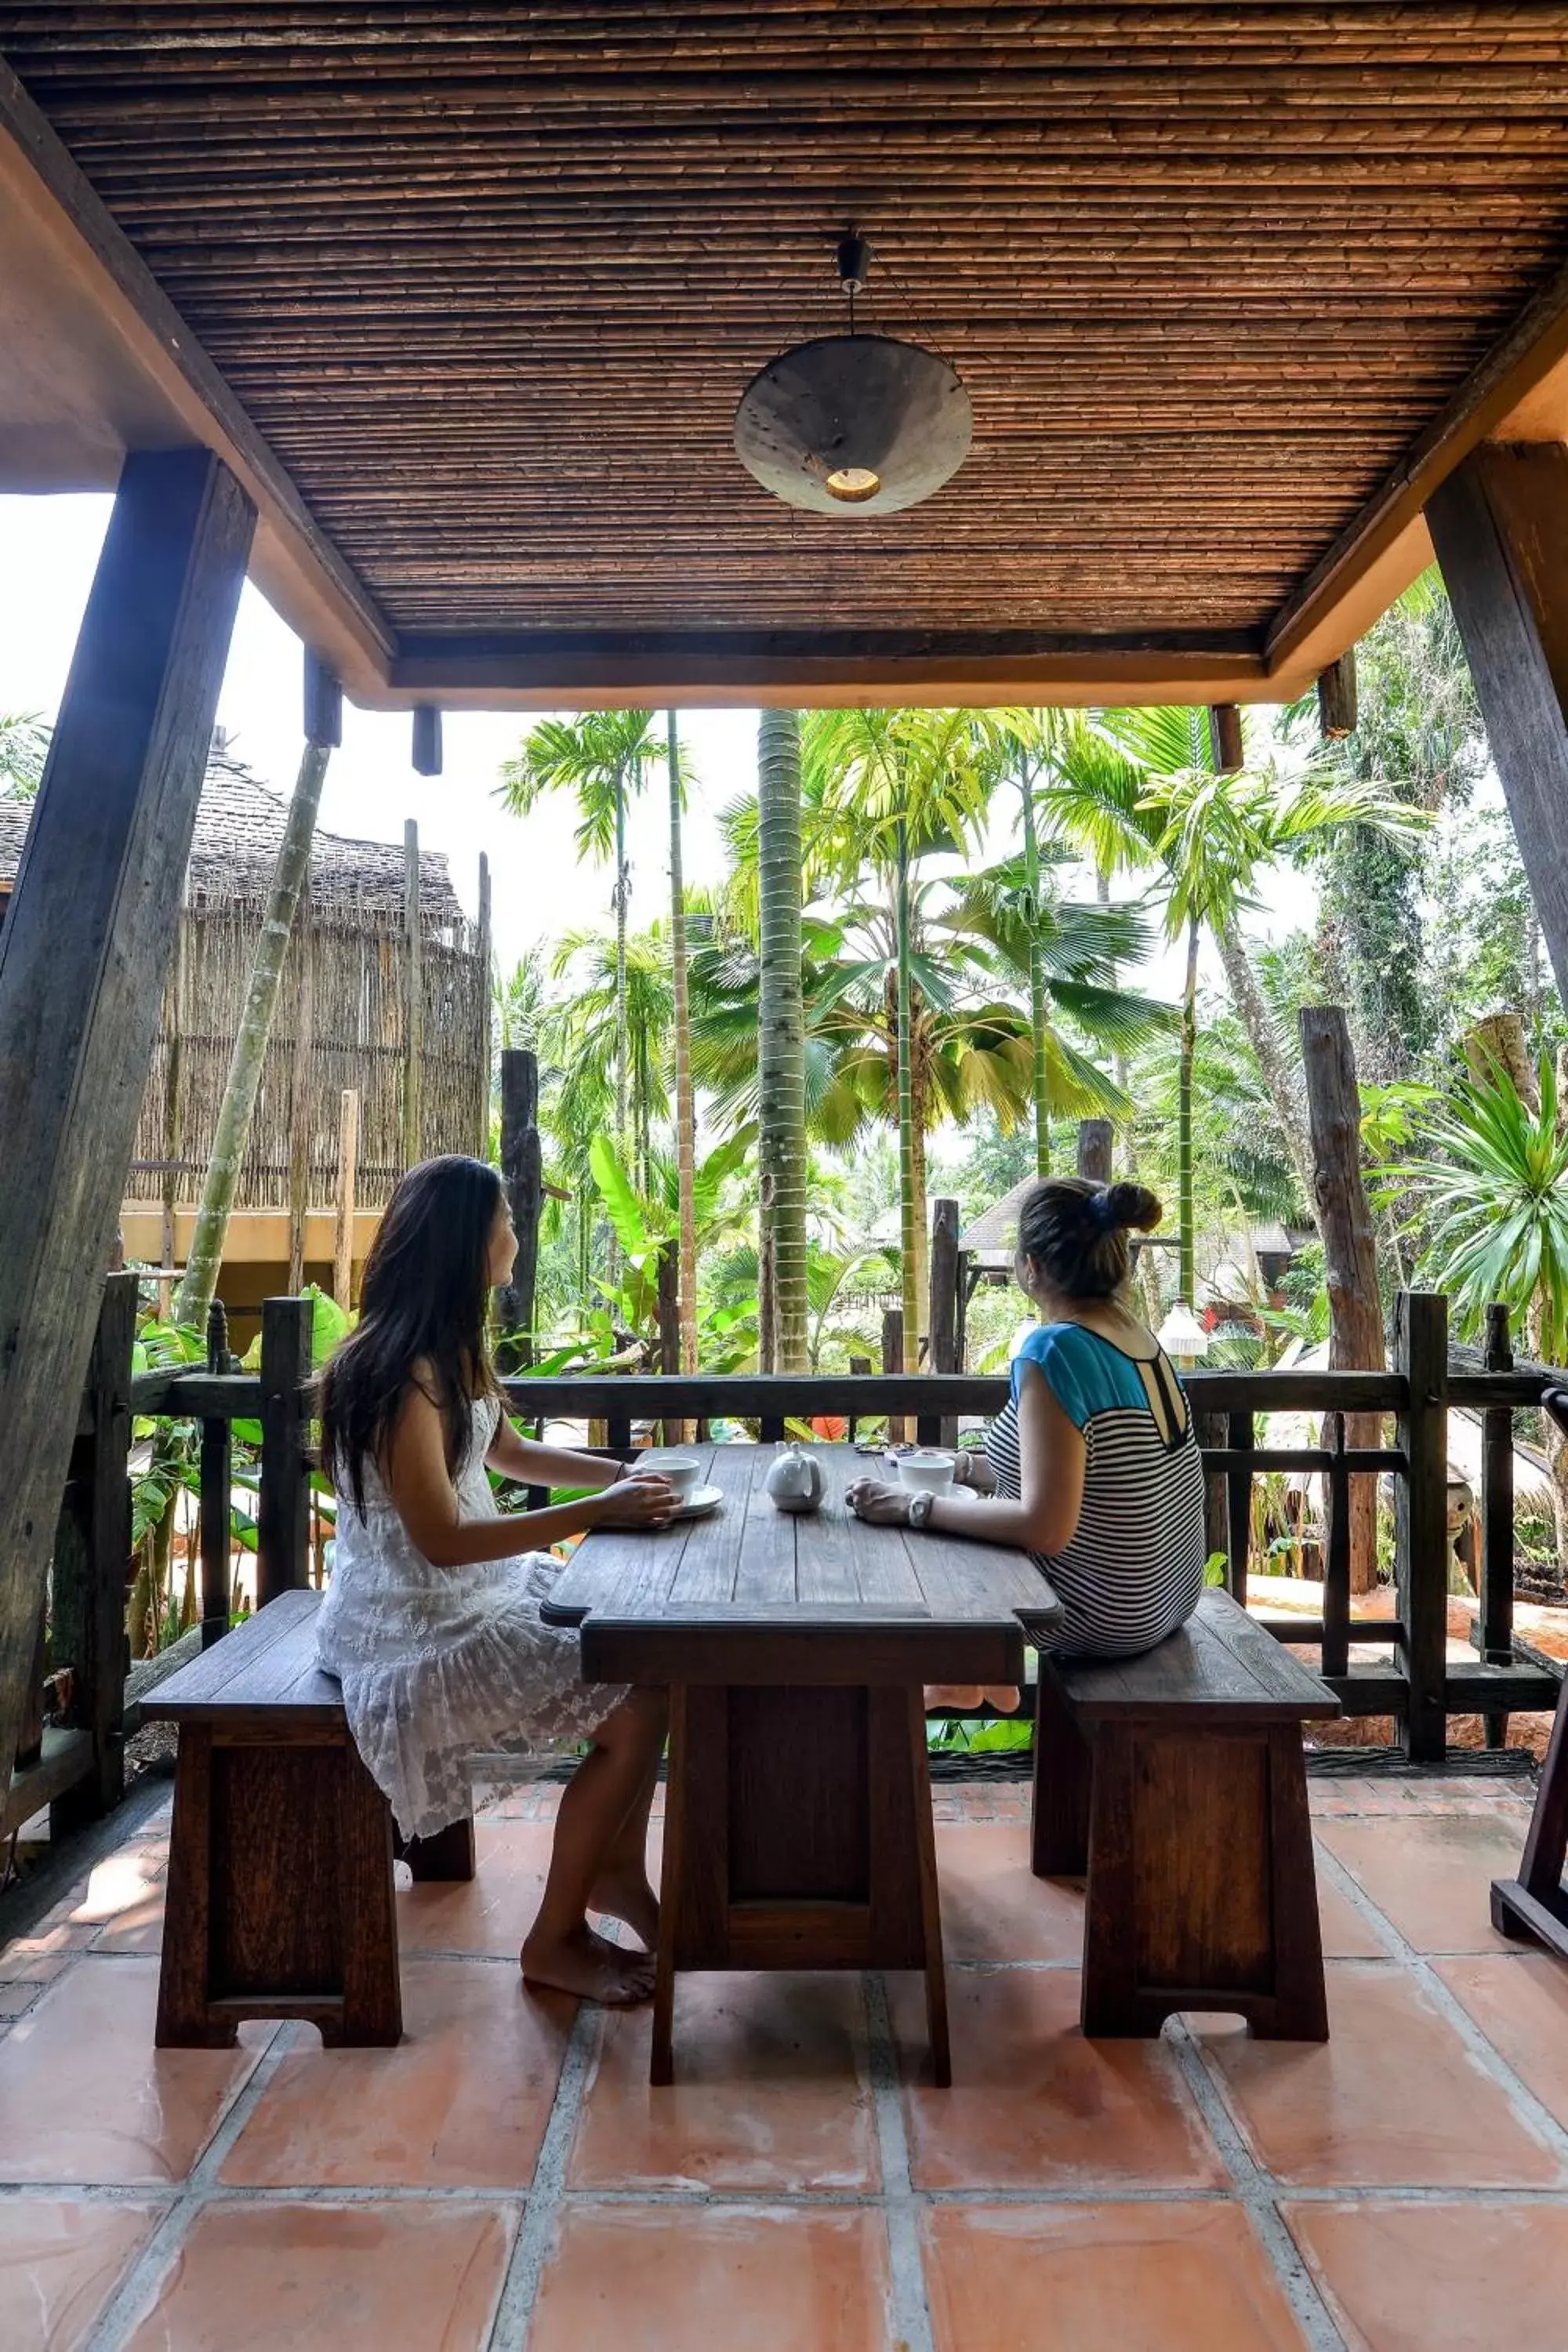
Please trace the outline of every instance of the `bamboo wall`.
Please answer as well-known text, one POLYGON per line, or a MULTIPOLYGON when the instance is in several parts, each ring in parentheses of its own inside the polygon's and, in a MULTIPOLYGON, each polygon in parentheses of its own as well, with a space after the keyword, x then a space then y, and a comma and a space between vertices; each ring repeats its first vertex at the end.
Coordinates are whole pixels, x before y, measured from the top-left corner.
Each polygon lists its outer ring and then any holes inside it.
MULTIPOLYGON (((321 1207, 335 1200, 342 1091, 360 1092, 357 1196, 362 1208, 383 1206, 402 1170, 407 957, 402 909, 367 908, 350 902, 301 914, 289 950, 235 1206, 284 1209, 299 1199, 321 1207)), ((261 920, 259 907, 198 902, 185 908, 136 1142, 126 1197, 143 1201, 188 1202, 199 1197, 261 920)), ((489 1108, 489 975, 479 929, 465 919, 426 912, 421 925, 422 1108, 419 1156, 484 1150, 489 1108)))

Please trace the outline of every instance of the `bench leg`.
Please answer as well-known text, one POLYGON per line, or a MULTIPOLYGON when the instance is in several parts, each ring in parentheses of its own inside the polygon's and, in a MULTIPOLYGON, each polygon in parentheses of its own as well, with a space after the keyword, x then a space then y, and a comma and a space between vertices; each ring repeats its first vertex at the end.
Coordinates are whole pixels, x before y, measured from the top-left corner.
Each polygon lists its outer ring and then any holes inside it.
POLYGON ((931 2074, 934 2087, 950 2088, 952 2082, 951 2044, 929 1765, 929 1756, 923 1690, 916 1688, 907 1693, 913 1790, 914 1830, 917 1847, 931 2074))
POLYGON ((402 2032, 389 1809, 345 1735, 268 1746, 264 1740, 215 1738, 209 1727, 185 1725, 180 1738, 156 2035, 158 2047, 231 2046, 241 2018, 300 2018, 316 2024, 326 2045, 391 2046, 402 2032))
POLYGON ((1090 1812, 1091 1751, 1052 1662, 1043 1654, 1038 1661, 1032 1798, 1032 1871, 1038 1877, 1081 1875, 1088 1867, 1090 1812))
POLYGON ((1239 2014, 1258 2037, 1321 2042, 1329 2038, 1321 1937, 1300 1727, 1284 1724, 1258 1731, 1157 1730, 1146 1723, 1107 1723, 1096 1733, 1081 2021, 1088 2037, 1153 2037, 1170 2013, 1191 2011, 1239 2014))
POLYGON ((474 1822, 468 1817, 430 1836, 405 1840, 395 1831, 395 1857, 407 1864, 415 1883, 468 1883, 475 1879, 477 1869, 474 1822))

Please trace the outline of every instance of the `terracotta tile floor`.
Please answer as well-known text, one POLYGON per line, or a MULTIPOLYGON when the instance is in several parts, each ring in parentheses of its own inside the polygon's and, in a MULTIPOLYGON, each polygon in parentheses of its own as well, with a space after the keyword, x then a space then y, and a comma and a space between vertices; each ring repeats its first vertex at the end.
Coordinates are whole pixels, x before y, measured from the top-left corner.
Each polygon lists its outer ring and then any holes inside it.
POLYGON ((547 1854, 553 1791, 535 1788, 486 1808, 474 1885, 400 1890, 406 2038, 399 2051, 324 2053, 307 2028, 251 2026, 236 2053, 152 2051, 166 1822, 137 1830, 29 1935, 0 1949, 0 2347, 8 2352, 689 2352, 710 2342, 739 2352, 1465 2352, 1502 2336, 1568 2347, 1568 1970, 1491 1936, 1488 1880, 1518 1862, 1530 1792, 1505 1780, 1335 1779, 1312 1784, 1334 2037, 1325 2049, 1255 2043, 1224 2019, 1176 2023, 1158 2044, 1085 2043, 1076 2026, 1081 1893, 1028 1876, 1026 1790, 944 1785, 936 1794, 956 2064, 951 2094, 922 2084, 923 2003, 912 1979, 715 1977, 680 1986, 676 2088, 647 2088, 647 2016, 602 2017, 524 1995, 514 1965, 547 1854))

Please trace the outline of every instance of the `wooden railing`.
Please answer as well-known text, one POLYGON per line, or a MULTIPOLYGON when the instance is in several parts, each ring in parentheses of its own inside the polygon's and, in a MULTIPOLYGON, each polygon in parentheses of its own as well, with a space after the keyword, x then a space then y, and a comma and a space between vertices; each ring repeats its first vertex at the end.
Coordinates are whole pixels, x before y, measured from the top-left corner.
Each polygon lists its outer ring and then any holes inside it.
MULTIPOLYGON (((1326 1494, 1321 1615, 1261 1610, 1260 1620, 1279 1639, 1312 1646, 1350 1715, 1394 1717, 1400 1748, 1412 1761, 1441 1761, 1449 1717, 1479 1714, 1500 1743, 1510 1714, 1553 1707, 1562 1670, 1521 1643, 1514 1633, 1513 1418, 1565 1378, 1540 1366, 1512 1366, 1504 1322, 1494 1317, 1486 1356, 1448 1349, 1445 1300, 1407 1293, 1399 1300, 1392 1369, 1386 1371, 1194 1371, 1186 1377, 1209 1477, 1210 1549, 1225 1556, 1226 1582, 1239 1599, 1260 1597, 1251 1561, 1251 1486, 1274 1470, 1320 1475, 1326 1494), (1483 1413, 1479 1602, 1473 1662, 1447 1660, 1447 1412, 1455 1404, 1483 1413), (1395 1487, 1394 1611, 1391 1619, 1358 1613, 1351 1587, 1351 1481, 1391 1475, 1395 1487), (1257 1416, 1279 1412, 1324 1417, 1323 1441, 1316 1446, 1268 1447, 1258 1444, 1257 1416), (1363 1448, 1345 1444, 1345 1415, 1393 1416, 1394 1444, 1363 1448), (1352 1649, 1373 1646, 1387 1655, 1352 1659, 1352 1649)), ((126 1729, 124 1609, 130 1561, 129 1461, 131 1417, 195 1417, 200 1425, 203 1640, 222 1638, 230 1612, 229 1424, 241 1418, 261 1423, 257 1575, 258 1603, 310 1580, 309 1367, 312 1306, 302 1298, 265 1303, 260 1371, 163 1370, 131 1378, 135 1276, 113 1276, 106 1296, 55 1557, 53 1664, 71 1669, 65 1717, 18 1771, 3 1819, 6 1828, 52 1801, 63 1826, 115 1801, 126 1729)), ((1008 1395, 1005 1375, 893 1373, 779 1376, 526 1376, 505 1382, 510 1410, 522 1421, 603 1422, 608 1452, 629 1454, 636 1424, 731 1421, 773 1440, 793 1422, 834 1415, 860 1425, 908 1415, 921 1443, 950 1439, 960 1419, 994 1415, 1008 1395)))

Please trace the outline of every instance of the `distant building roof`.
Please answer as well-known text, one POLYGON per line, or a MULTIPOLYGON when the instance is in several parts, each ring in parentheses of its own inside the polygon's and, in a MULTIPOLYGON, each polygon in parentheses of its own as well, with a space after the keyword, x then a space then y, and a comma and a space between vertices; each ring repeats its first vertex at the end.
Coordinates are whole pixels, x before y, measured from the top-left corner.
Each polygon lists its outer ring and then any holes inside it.
MULTIPOLYGON (((208 759, 187 874, 186 895, 190 904, 260 905, 266 898, 285 821, 288 800, 227 753, 216 751, 208 759)), ((383 917, 402 911, 405 857, 401 845, 352 839, 316 830, 310 866, 312 910, 342 912, 356 907, 383 917)), ((458 924, 462 915, 444 855, 420 852, 420 904, 426 925, 458 924)), ((0 801, 0 885, 8 884, 16 872, 31 814, 29 803, 0 801)))
POLYGON ((1021 1204, 1038 1179, 1031 1175, 1012 1187, 1000 1200, 980 1213, 960 1235, 960 1249, 973 1254, 984 1264, 997 1263, 1010 1268, 1017 1245, 1017 1223, 1021 1204))

